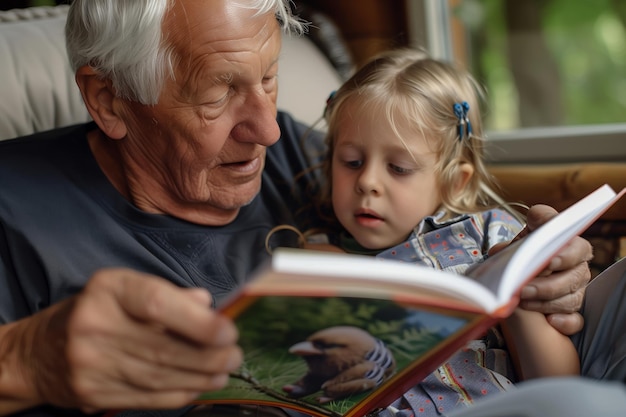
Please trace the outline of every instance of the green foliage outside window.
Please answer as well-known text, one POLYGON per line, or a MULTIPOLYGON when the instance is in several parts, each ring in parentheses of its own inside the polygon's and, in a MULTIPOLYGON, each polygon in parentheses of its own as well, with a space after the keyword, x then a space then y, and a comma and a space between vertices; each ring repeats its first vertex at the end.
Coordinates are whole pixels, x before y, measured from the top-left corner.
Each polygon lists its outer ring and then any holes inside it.
POLYGON ((33 6, 53 6, 57 4, 57 2, 53 0, 33 0, 32 2, 33 6))
POLYGON ((620 123, 626 121, 626 3, 621 0, 527 0, 521 1, 495 0, 462 0, 452 13, 464 23, 470 35, 469 47, 471 59, 471 70, 488 89, 487 128, 493 130, 502 130, 523 127, 620 123))

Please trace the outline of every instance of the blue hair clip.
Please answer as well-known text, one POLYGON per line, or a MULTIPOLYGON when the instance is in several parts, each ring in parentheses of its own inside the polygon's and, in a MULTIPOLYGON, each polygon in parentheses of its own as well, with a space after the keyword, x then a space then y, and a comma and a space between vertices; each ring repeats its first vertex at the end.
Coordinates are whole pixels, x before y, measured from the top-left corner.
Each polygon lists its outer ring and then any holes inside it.
POLYGON ((472 134, 472 129, 468 114, 470 108, 469 104, 465 100, 461 103, 454 103, 453 108, 454 113, 457 118, 457 133, 460 141, 462 141, 465 135, 469 139, 472 134))
POLYGON ((324 109, 323 116, 325 117, 327 113, 329 107, 332 101, 335 96, 337 91, 335 90, 333 90, 329 95, 326 101, 326 105, 324 109))
POLYGON ((463 140, 463 126, 464 124, 463 109, 462 105, 458 103, 454 103, 453 108, 454 113, 457 118, 457 134, 459 138, 459 140, 463 140))

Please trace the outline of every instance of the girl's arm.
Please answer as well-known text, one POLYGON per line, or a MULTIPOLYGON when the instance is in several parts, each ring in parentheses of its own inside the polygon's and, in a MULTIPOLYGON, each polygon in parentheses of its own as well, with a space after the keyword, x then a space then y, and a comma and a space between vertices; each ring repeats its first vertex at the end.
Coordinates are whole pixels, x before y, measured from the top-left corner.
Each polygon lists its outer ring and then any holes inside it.
POLYGON ((580 375, 580 363, 578 353, 569 337, 562 334, 548 323, 544 314, 517 308, 511 316, 503 321, 502 327, 508 348, 519 376, 523 380, 541 377, 553 376, 580 375))

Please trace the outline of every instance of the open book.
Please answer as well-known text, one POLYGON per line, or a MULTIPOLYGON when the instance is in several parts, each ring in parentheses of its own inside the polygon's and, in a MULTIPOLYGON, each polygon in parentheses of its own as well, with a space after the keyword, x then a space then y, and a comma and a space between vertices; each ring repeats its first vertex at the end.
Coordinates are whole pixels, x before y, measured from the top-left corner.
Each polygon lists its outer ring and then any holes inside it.
POLYGON ((240 331, 240 344, 244 351, 244 365, 230 377, 229 385, 221 391, 202 394, 196 403, 264 404, 290 408, 312 415, 342 417, 362 416, 385 407, 436 368, 469 340, 479 338, 486 330, 511 313, 517 305, 519 289, 543 269, 560 249, 589 226, 625 192, 616 193, 606 184, 564 211, 534 232, 471 268, 462 276, 408 263, 365 256, 290 249, 277 249, 270 263, 259 270, 256 277, 219 307, 227 315, 233 317, 240 331))

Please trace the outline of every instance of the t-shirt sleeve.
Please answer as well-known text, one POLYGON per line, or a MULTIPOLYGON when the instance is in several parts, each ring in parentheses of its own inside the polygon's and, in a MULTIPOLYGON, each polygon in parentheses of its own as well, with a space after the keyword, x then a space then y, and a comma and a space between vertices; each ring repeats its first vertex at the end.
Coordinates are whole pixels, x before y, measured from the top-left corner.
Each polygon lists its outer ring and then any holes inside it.
POLYGON ((26 308, 27 304, 23 291, 24 290, 19 281, 10 255, 11 251, 7 238, 7 234, 4 226, 0 221, 0 287, 2 290, 0 292, 0 324, 11 322, 31 314, 26 308))

